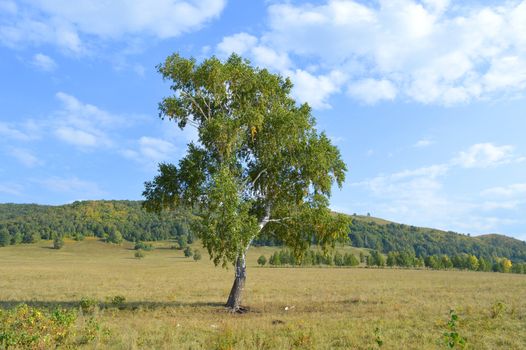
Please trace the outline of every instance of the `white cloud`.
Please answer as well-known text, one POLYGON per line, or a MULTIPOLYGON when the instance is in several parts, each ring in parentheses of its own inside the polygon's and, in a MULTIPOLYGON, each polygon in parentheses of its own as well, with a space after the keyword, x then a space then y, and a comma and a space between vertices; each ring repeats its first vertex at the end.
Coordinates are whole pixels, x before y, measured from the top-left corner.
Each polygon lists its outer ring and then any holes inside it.
POLYGON ((451 229, 463 232, 480 233, 485 233, 494 231, 510 225, 515 225, 520 222, 516 219, 506 218, 505 212, 523 210, 526 203, 526 183, 520 183, 486 189, 477 194, 450 194, 445 186, 447 177, 453 169, 466 168, 486 168, 502 164, 516 162, 522 159, 513 154, 514 147, 510 146, 496 146, 490 143, 474 144, 466 151, 460 152, 459 156, 446 163, 413 169, 408 169, 390 174, 384 174, 352 184, 353 188, 369 190, 372 204, 359 205, 365 209, 373 207, 377 215, 398 221, 415 225, 426 225, 447 230, 451 229))
POLYGON ((112 114, 93 105, 84 103, 73 96, 62 92, 56 94, 57 99, 62 103, 62 108, 54 112, 51 118, 51 124, 55 136, 64 141, 73 145, 83 147, 108 147, 113 144, 112 139, 108 133, 109 130, 122 126, 126 124, 126 118, 112 114))
POLYGON ((28 141, 34 138, 34 135, 32 135, 26 132, 22 131, 18 128, 10 124, 4 122, 0 122, 0 135, 6 138, 22 141, 28 141))
POLYGON ((484 190, 482 193, 483 196, 498 197, 519 197, 524 198, 526 195, 526 183, 518 183, 510 185, 499 187, 495 187, 484 190))
POLYGON ((98 137, 88 132, 82 130, 74 129, 70 127, 59 127, 54 131, 57 137, 64 141, 78 146, 93 147, 98 145, 97 141, 98 137))
POLYGON ((173 144, 167 141, 156 138, 150 137, 141 137, 139 141, 140 150, 141 154, 152 160, 159 161, 169 159, 174 157, 175 147, 173 144))
POLYGON ((349 85, 347 90, 349 95, 368 104, 374 104, 382 100, 395 100, 397 93, 397 89, 394 84, 387 80, 364 79, 359 81, 354 82, 349 85))
POLYGON ((4 193, 9 195, 20 196, 22 193, 22 186, 18 185, 19 184, 7 183, 0 183, 0 193, 4 193))
POLYGON ((413 147, 418 148, 424 148, 429 146, 435 143, 434 142, 434 141, 430 139, 425 138, 416 142, 413 146, 413 147))
POLYGON ((468 150, 460 152, 457 157, 452 162, 466 168, 485 168, 524 160, 523 158, 517 157, 514 153, 514 147, 510 145, 497 146, 491 143, 479 143, 471 146, 468 150))
MULTIPOLYGON (((368 3, 349 0, 329 0, 322 3, 283 3, 270 5, 268 9, 268 27, 264 33, 257 37, 243 33, 224 38, 217 50, 236 50, 257 60, 253 48, 262 47, 276 57, 287 58, 290 72, 305 70, 310 66, 317 66, 316 76, 324 76, 333 71, 341 72, 346 78, 343 83, 349 96, 370 104, 397 98, 427 103, 448 105, 467 103, 471 100, 522 95, 526 87, 526 0, 504 2, 497 5, 477 5, 455 4, 447 0, 382 0, 378 2, 368 3)), ((326 109, 328 98, 333 94, 341 92, 339 87, 328 91, 318 106, 326 109)), ((275 68, 281 65, 271 59, 268 66, 275 68)))
POLYGON ((257 45, 258 39, 254 36, 242 32, 231 36, 224 37, 221 42, 217 46, 217 50, 220 56, 224 58, 228 57, 231 53, 236 53, 239 55, 244 55, 248 52, 252 50, 257 45))
POLYGON ((256 66, 273 70, 285 76, 290 77, 294 84, 293 95, 300 103, 307 102, 314 108, 319 109, 325 109, 331 107, 327 101, 330 95, 339 92, 346 79, 345 73, 334 69, 326 74, 314 74, 306 70, 300 69, 292 69, 293 64, 287 53, 274 50, 268 45, 264 45, 255 37, 246 33, 239 33, 231 36, 224 37, 222 41, 217 45, 216 50, 219 56, 223 58, 227 57, 232 53, 248 56, 256 66))
POLYGON ((35 181, 33 182, 39 183, 47 189, 56 192, 66 193, 73 194, 80 197, 86 198, 99 198, 105 194, 96 183, 88 181, 82 180, 76 177, 63 178, 59 177, 51 177, 46 179, 35 181))
POLYGON ((171 142, 158 138, 142 136, 137 142, 137 145, 135 149, 125 149, 121 151, 121 154, 128 158, 132 159, 149 166, 152 164, 156 166, 158 162, 169 161, 175 159, 177 149, 171 142))
POLYGON ((219 16, 226 4, 226 0, 155 0, 151 1, 135 0, 96 1, 86 0, 71 1, 61 0, 51 1, 41 0, 19 2, 17 6, 13 6, 11 2, 5 2, 4 7, 10 10, 5 11, 0 23, 0 41, 11 46, 17 46, 21 44, 54 44, 68 51, 75 53, 83 53, 86 49, 85 41, 91 38, 108 39, 120 39, 127 36, 137 36, 142 35, 162 39, 174 37, 186 32, 198 29, 206 22, 219 16))
POLYGON ((47 72, 54 71, 57 67, 57 65, 55 61, 50 57, 46 55, 39 53, 35 55, 34 55, 32 60, 32 64, 36 67, 42 70, 47 72))
POLYGON ((290 77, 294 84, 293 94, 299 102, 308 102, 313 108, 320 109, 325 109, 331 107, 327 100, 334 93, 340 91, 341 86, 345 80, 345 76, 340 71, 332 71, 326 75, 314 75, 304 70, 299 69, 294 71, 289 71, 287 75, 290 77))
POLYGON ((43 164, 43 162, 29 151, 25 149, 16 148, 12 148, 9 153, 11 156, 15 158, 21 163, 27 167, 31 168, 43 164))

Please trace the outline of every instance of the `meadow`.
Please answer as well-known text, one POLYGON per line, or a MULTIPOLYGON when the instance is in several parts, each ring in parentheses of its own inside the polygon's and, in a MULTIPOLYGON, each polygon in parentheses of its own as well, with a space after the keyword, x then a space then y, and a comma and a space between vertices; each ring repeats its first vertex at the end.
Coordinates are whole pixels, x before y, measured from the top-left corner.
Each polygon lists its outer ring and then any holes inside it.
POLYGON ((114 245, 89 239, 79 242, 67 240, 63 249, 53 250, 50 241, 0 248, 0 309, 10 309, 21 303, 47 308, 59 307, 78 308, 81 299, 96 300, 102 307, 94 312, 103 330, 93 341, 83 346, 88 349, 430 349, 448 349, 446 333, 452 333, 450 309, 459 317, 453 329, 469 349, 526 349, 526 275, 461 271, 321 267, 291 268, 258 267, 256 261, 260 255, 271 256, 273 248, 251 248, 248 258, 248 277, 242 302, 251 310, 245 314, 230 314, 223 307, 233 282, 233 270, 213 266, 202 247, 203 259, 197 262, 184 256, 182 251, 170 249, 171 242, 157 242, 155 250, 144 252, 144 259, 135 259, 132 244, 114 245), (126 298, 118 307, 107 307, 117 295, 126 298))

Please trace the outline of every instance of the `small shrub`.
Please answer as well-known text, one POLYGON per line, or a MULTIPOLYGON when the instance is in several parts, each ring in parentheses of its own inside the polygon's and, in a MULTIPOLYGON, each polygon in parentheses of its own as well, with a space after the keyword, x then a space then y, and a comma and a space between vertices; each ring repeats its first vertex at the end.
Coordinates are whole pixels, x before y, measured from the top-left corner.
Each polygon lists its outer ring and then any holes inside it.
MULTIPOLYGON (((67 348, 76 348, 78 344, 78 340, 87 335, 85 328, 78 328, 76 325, 78 317, 76 310, 56 309, 50 312, 46 310, 31 307, 25 304, 22 304, 12 310, 0 310, 0 349, 7 349, 11 348, 20 349, 44 349, 67 348)), ((86 339, 86 344, 95 339, 95 335, 99 328, 92 331, 93 336, 86 339)), ((96 319, 91 322, 96 325, 96 319)))
POLYGON ((504 302, 497 301, 499 302, 494 303, 491 308, 490 313, 491 318, 494 319, 499 317, 503 314, 502 313, 506 311, 506 304, 502 303, 504 302))
POLYGON ((123 237, 120 231, 114 230, 112 230, 109 234, 106 240, 108 243, 121 244, 123 241, 123 237))
POLYGON ((192 257, 193 253, 190 247, 188 245, 184 250, 184 256, 187 257, 192 257))
POLYGON ((384 341, 382 340, 381 333, 379 327, 376 327, 374 331, 375 339, 375 341, 379 348, 381 348, 383 345, 384 341))
POLYGON ((134 257, 137 259, 141 259, 145 257, 145 256, 142 250, 138 250, 134 253, 134 257))
POLYGON ((193 254, 193 258, 196 262, 202 258, 200 251, 196 249, 193 254))
POLYGON ((266 257, 263 255, 262 255, 258 258, 257 263, 261 266, 262 266, 266 265, 267 261, 266 257))
POLYGON ((466 345, 467 340, 459 334, 458 329, 458 321, 459 319, 457 315, 454 310, 450 310, 450 319, 447 323, 447 331, 443 333, 444 340, 447 347, 451 349, 464 349, 466 345))
POLYGON ((177 237, 177 241, 178 249, 182 250, 186 248, 187 248, 188 243, 187 238, 185 235, 181 235, 177 237))
POLYGON ((97 300, 90 298, 82 298, 79 303, 80 309, 81 309, 83 314, 93 314, 97 309, 99 304, 97 300))
POLYGON ((134 249, 137 250, 150 251, 154 249, 153 245, 150 243, 146 243, 138 241, 138 242, 135 243, 134 249))
POLYGON ((56 235, 53 240, 53 249, 61 249, 64 245, 64 240, 62 236, 56 235))
POLYGON ((117 296, 112 297, 110 301, 111 306, 117 308, 121 310, 125 308, 125 303, 126 299, 124 296, 120 295, 115 295, 117 296))

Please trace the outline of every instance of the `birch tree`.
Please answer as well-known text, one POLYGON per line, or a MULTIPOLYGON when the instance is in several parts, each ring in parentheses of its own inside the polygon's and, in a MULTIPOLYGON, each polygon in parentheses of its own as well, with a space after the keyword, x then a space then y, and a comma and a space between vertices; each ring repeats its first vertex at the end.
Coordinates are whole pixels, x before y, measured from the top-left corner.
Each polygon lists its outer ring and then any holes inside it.
POLYGON ((192 127, 197 129, 198 140, 189 144, 185 156, 176 164, 159 163, 159 174, 151 181, 145 183, 144 206, 149 211, 189 207, 199 214, 192 224, 192 230, 199 238, 216 265, 235 266, 235 278, 226 306, 235 312, 242 312, 241 297, 246 278, 246 255, 254 239, 261 235, 275 238, 287 245, 298 258, 314 243, 325 249, 347 237, 349 221, 346 217, 332 213, 328 207, 333 183, 341 187, 344 181, 346 168, 339 151, 325 134, 317 131, 310 107, 306 104, 298 104, 291 96, 292 81, 263 69, 256 68, 235 54, 225 61, 212 57, 200 63, 175 54, 170 56, 158 68, 164 79, 171 83, 172 94, 159 103, 160 117, 172 120, 182 129, 192 127))

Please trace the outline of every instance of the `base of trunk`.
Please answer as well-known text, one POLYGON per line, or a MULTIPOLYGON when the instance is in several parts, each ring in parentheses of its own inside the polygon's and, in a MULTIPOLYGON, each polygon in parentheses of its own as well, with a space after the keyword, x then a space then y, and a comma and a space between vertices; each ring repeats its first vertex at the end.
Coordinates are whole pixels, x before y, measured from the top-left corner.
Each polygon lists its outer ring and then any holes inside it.
POLYGON ((236 273, 234 282, 228 299, 225 305, 231 312, 236 313, 243 313, 249 310, 241 306, 241 298, 245 283, 246 275, 245 256, 243 255, 236 261, 236 273))
POLYGON ((228 308, 233 312, 239 312, 239 310, 244 309, 240 304, 241 304, 241 297, 245 282, 245 277, 236 277, 233 285, 227 302, 224 306, 228 308))

